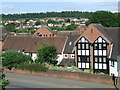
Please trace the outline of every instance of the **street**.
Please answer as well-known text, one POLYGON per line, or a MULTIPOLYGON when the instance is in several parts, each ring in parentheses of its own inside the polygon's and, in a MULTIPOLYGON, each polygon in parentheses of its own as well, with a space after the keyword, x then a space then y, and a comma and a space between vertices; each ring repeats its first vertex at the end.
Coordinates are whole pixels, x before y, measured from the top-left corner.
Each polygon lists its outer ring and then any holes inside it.
POLYGON ((9 73, 4 73, 6 74, 6 78, 9 79, 10 83, 6 88, 114 88, 114 86, 106 84, 104 84, 93 82, 84 81, 80 80, 70 79, 63 78, 47 77, 39 76, 27 75, 23 74, 9 73))

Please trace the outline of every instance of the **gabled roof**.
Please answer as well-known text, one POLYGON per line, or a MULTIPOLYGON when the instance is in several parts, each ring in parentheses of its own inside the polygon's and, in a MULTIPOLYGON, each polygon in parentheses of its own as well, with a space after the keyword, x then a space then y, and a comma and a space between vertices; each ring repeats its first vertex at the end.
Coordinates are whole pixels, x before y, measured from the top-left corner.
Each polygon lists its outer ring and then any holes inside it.
POLYGON ((104 30, 108 36, 112 39, 113 43, 113 45, 112 56, 110 56, 114 59, 116 59, 119 54, 120 56, 120 27, 115 27, 111 28, 105 28, 104 30))
POLYGON ((56 31, 56 35, 60 36, 64 36, 73 35, 79 35, 80 33, 80 32, 76 30, 74 31, 56 31))
POLYGON ((11 35, 7 36, 7 37, 5 41, 3 46, 3 50, 6 50, 4 51, 9 50, 15 50, 19 51, 17 50, 23 51, 24 49, 24 52, 29 53, 35 53, 37 52, 37 48, 43 44, 41 43, 45 43, 44 42, 50 45, 53 45, 57 47, 57 53, 62 53, 64 46, 64 45, 66 41, 67 37, 63 36, 65 37, 38 37, 30 35, 19 35, 13 36, 15 35, 11 35))
POLYGON ((73 53, 74 44, 75 40, 81 35, 68 35, 67 44, 66 42, 65 48, 63 53, 73 53))
POLYGON ((105 33, 105 28, 100 24, 93 24, 93 26, 95 26, 102 34, 112 42, 112 38, 108 36, 106 32, 105 33))
POLYGON ((35 35, 39 33, 47 35, 45 34, 49 34, 49 35, 53 33, 49 31, 51 30, 46 26, 43 26, 43 25, 33 34, 35 35))
POLYGON ((44 43, 46 43, 50 45, 53 45, 57 47, 57 53, 62 53, 63 47, 64 49, 64 45, 66 41, 67 37, 59 37, 55 36, 57 37, 32 37, 30 41, 27 45, 26 50, 25 48, 25 52, 29 52, 33 53, 37 52, 37 48, 39 47, 44 43))
POLYGON ((74 60, 75 59, 71 59, 63 58, 61 62, 60 61, 59 66, 71 66, 75 65, 74 60))
POLYGON ((16 50, 19 51, 17 50, 23 51, 21 50, 26 49, 26 45, 27 45, 32 36, 30 35, 15 35, 17 36, 12 35, 8 35, 6 38, 6 39, 3 46, 2 50, 6 51, 7 50, 16 50))
POLYGON ((4 41, 6 36, 11 33, 5 29, 3 25, 0 25, 0 41, 4 41))

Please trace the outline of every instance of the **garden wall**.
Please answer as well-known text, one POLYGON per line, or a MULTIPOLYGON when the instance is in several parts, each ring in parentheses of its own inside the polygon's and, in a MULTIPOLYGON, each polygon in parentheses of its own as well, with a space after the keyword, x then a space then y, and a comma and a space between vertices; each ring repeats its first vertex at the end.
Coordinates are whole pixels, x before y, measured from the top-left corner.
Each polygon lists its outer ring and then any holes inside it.
POLYGON ((102 75, 89 74, 85 73, 76 72, 62 71, 53 70, 49 70, 46 72, 32 72, 24 70, 16 69, 9 70, 5 68, 4 69, 5 72, 10 72, 22 74, 28 74, 42 76, 58 77, 63 78, 67 78, 76 79, 90 81, 103 83, 110 84, 114 84, 113 79, 112 81, 112 76, 102 75))

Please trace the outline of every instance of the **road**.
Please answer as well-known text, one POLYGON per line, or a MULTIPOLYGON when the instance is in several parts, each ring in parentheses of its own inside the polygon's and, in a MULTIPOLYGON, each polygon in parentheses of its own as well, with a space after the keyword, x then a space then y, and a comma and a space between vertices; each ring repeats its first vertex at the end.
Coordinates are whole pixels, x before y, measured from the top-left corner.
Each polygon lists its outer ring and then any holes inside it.
POLYGON ((6 78, 10 80, 10 84, 5 88, 113 88, 115 87, 111 85, 98 83, 85 81, 73 79, 58 78, 52 77, 37 76, 29 75, 22 74, 10 73, 4 73, 6 74, 6 78))

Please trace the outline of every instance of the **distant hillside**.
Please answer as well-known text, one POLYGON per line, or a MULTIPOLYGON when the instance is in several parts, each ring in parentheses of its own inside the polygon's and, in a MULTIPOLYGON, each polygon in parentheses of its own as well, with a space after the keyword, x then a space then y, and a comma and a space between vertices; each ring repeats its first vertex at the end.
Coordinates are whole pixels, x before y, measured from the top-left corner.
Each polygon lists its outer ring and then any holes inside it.
POLYGON ((40 13, 33 13, 19 14, 7 14, 9 15, 2 14, 2 19, 5 20, 10 20, 19 19, 32 18, 42 18, 55 17, 64 17, 62 18, 69 17, 83 18, 89 18, 91 16, 92 12, 87 12, 73 11, 65 11, 61 12, 54 12, 40 13))

